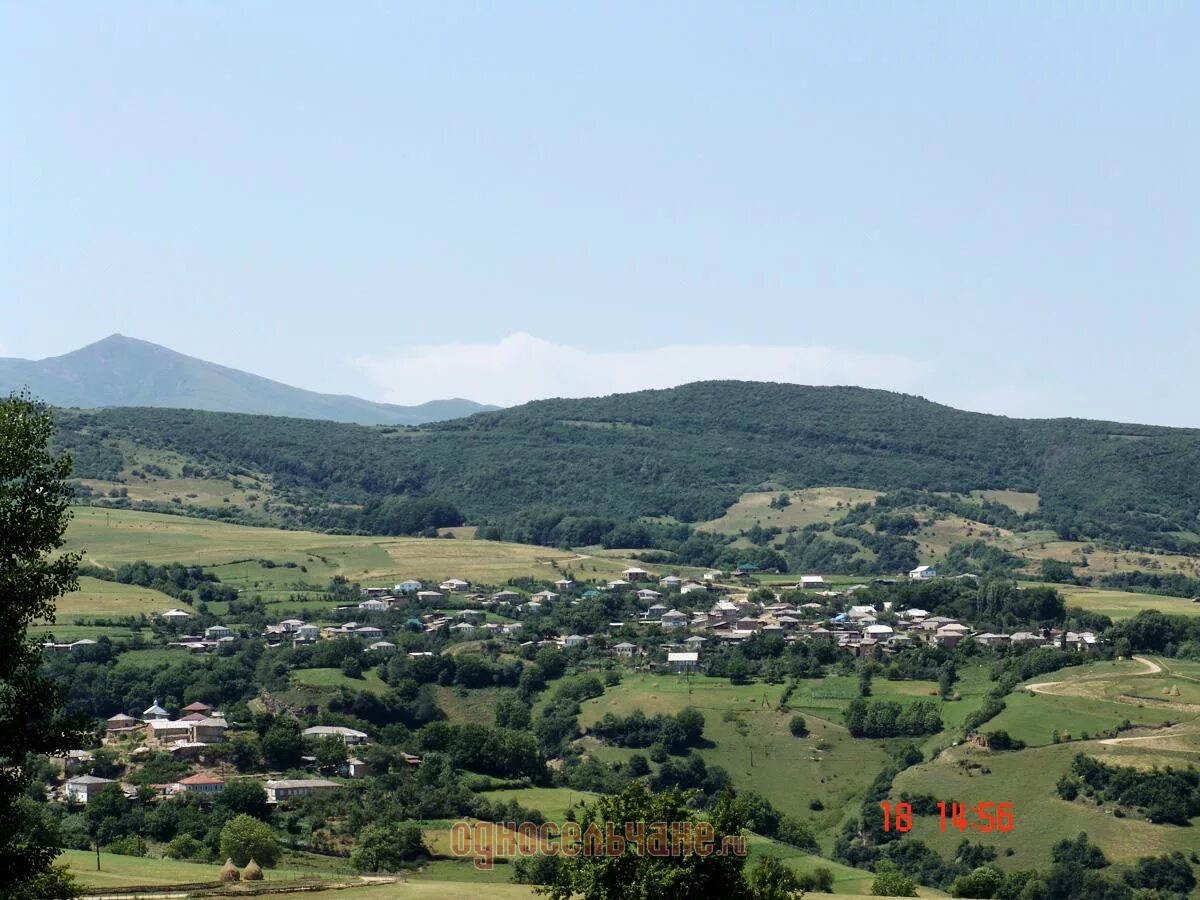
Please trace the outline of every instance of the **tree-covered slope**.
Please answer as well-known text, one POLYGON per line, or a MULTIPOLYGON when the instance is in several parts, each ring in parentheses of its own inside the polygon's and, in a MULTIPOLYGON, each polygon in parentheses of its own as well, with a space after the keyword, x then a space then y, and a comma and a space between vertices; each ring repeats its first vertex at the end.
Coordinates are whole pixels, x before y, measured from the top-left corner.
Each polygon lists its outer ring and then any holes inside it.
POLYGON ((361 503, 389 495, 426 496, 453 503, 474 521, 544 505, 619 518, 666 515, 689 521, 712 518, 754 485, 775 482, 792 488, 834 484, 887 490, 906 487, 942 491, 1000 488, 1037 491, 1044 500, 1036 521, 1074 536, 1115 537, 1137 544, 1173 546, 1191 542, 1200 512, 1200 435, 1199 431, 1079 420, 1020 420, 960 411, 911 396, 867 389, 735 382, 703 382, 672 389, 579 400, 549 400, 419 428, 371 428, 302 420, 154 409, 126 409, 62 414, 62 442, 74 449, 80 474, 102 477, 121 469, 121 441, 178 451, 206 464, 245 467, 271 475, 275 487, 297 503, 361 503))

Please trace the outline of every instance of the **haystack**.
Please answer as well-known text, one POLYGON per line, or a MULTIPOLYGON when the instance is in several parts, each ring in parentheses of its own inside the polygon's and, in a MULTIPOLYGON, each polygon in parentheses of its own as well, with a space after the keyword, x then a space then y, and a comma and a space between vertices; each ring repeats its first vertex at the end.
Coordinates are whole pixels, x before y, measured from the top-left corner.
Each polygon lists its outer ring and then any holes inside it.
POLYGON ((251 859, 241 873, 241 877, 243 881, 254 881, 263 880, 264 876, 262 868, 257 864, 255 860, 251 859))
POLYGON ((219 875, 219 881, 223 883, 232 882, 236 882, 240 880, 240 873, 238 868, 230 857, 221 869, 219 875))

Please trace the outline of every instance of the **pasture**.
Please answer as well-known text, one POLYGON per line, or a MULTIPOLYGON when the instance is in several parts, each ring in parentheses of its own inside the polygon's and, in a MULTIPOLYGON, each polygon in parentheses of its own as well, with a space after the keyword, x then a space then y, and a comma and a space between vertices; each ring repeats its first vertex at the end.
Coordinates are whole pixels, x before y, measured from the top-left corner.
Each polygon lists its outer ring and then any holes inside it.
MULTIPOLYGON (((103 852, 99 853, 100 869, 96 868, 97 854, 91 851, 77 850, 64 850, 56 860, 56 864, 65 864, 85 887, 110 888, 133 886, 158 886, 217 881, 221 863, 197 863, 148 857, 132 857, 103 852)), ((314 876, 313 870, 290 868, 264 869, 265 881, 286 881, 314 876)))
MULTIPOLYGON (((645 713, 676 713, 691 704, 705 716, 705 746, 697 750, 708 765, 724 766, 739 789, 755 789, 768 796, 781 811, 809 820, 822 843, 832 845, 833 831, 887 759, 880 742, 852 739, 842 725, 840 709, 809 711, 792 701, 789 712, 777 708, 784 685, 732 685, 725 679, 666 675, 634 676, 582 705, 581 723, 585 728, 607 712, 625 715, 640 707, 645 713), (810 734, 798 739, 789 732, 788 722, 798 711, 805 716, 810 734), (812 801, 820 801, 822 810, 809 809, 812 801)), ((590 751, 602 759, 625 759, 637 750, 595 745, 590 751)))
POLYGON ((207 567, 225 583, 238 587, 274 591, 280 594, 322 588, 335 574, 360 583, 387 586, 409 577, 436 582, 453 576, 494 585, 518 576, 554 580, 569 570, 578 579, 607 579, 630 564, 628 560, 614 557, 591 557, 552 548, 479 540, 331 535, 238 525, 210 520, 133 511, 78 507, 68 530, 65 549, 85 551, 87 561, 107 568, 139 559, 158 564, 176 562, 207 567))
POLYGON ((87 576, 79 578, 79 590, 63 596, 56 601, 57 618, 61 621, 71 621, 101 617, 148 616, 165 611, 180 604, 167 595, 151 589, 101 580, 87 576))
POLYGON ((819 522, 834 522, 859 503, 872 501, 881 492, 847 487, 820 487, 794 491, 766 491, 745 493, 719 518, 697 525, 698 530, 727 534, 737 534, 758 525, 764 528, 778 527, 784 529, 794 526, 799 528, 819 522), (771 508, 770 503, 784 493, 790 498, 790 505, 782 508, 771 508))
POLYGON ((1107 615, 1114 620, 1132 617, 1142 610, 1153 609, 1169 614, 1200 616, 1200 603, 1192 603, 1189 599, 1160 595, 1085 587, 1074 585, 1055 585, 1062 595, 1068 607, 1078 607, 1089 611, 1107 615))

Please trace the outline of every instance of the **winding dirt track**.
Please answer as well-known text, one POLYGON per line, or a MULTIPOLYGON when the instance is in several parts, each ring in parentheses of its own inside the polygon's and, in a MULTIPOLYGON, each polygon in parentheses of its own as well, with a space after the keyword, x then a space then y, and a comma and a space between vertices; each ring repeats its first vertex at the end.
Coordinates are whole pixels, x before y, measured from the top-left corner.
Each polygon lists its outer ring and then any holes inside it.
MULTIPOLYGON (((1066 697, 1086 697, 1091 696, 1083 686, 1115 681, 1121 678, 1150 676, 1164 672, 1164 667, 1156 661, 1143 656, 1136 656, 1132 658, 1143 666, 1142 671, 1117 674, 1106 674, 1086 676, 1070 681, 1045 682, 1026 685, 1027 689, 1034 693, 1066 697)), ((1128 743, 1164 743, 1172 739, 1200 734, 1196 726, 1198 718, 1160 729, 1150 734, 1132 737, 1120 737, 1101 739, 1098 743, 1106 745, 1116 745, 1128 743)), ((1105 698, 1107 702, 1135 705, 1146 703, 1145 699, 1124 695, 1105 698)), ((1177 709, 1184 712, 1196 712, 1194 705, 1182 704, 1169 704, 1168 708, 1177 709)))

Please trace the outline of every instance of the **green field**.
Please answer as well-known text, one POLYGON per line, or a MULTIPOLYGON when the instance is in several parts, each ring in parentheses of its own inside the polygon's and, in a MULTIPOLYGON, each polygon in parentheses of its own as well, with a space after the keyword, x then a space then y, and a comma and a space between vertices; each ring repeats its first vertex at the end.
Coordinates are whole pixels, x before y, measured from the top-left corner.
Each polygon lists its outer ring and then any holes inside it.
MULTIPOLYGON (((1151 824, 1134 816, 1115 818, 1111 811, 1081 801, 1069 802, 1058 797, 1054 786, 1077 752, 1093 752, 1099 745, 1093 742, 1044 746, 1019 752, 993 753, 956 748, 931 761, 902 772, 894 783, 893 800, 902 792, 932 794, 946 802, 957 801, 970 805, 982 802, 1013 803, 1015 826, 1009 834, 968 832, 965 837, 995 846, 1000 851, 996 864, 1007 870, 1048 867, 1051 846, 1060 839, 1086 832, 1092 841, 1099 844, 1113 861, 1128 862, 1145 855, 1158 854, 1174 849, 1189 852, 1195 848, 1195 829, 1151 824), (958 765, 960 761, 978 763, 990 772, 958 765)), ((951 856, 963 835, 949 824, 945 833, 940 832, 938 815, 915 817, 912 836, 926 841, 944 856, 951 856)))
MULTIPOLYGON (((96 869, 97 855, 91 851, 65 850, 56 862, 66 866, 85 886, 100 888, 181 884, 216 881, 220 867, 218 863, 207 864, 143 857, 123 856, 104 852, 100 853, 100 870, 96 869)), ((314 872, 310 870, 281 868, 264 870, 266 880, 283 881, 313 876, 314 872)))
POLYGON ((607 579, 630 563, 618 557, 581 557, 574 552, 528 545, 476 540, 344 536, 235 525, 216 521, 152 513, 77 507, 67 534, 66 549, 86 551, 85 560, 96 565, 114 567, 125 562, 144 560, 153 563, 179 562, 210 568, 223 582, 237 587, 273 590, 285 596, 291 590, 324 586, 335 574, 363 584, 389 585, 410 577, 436 582, 453 576, 494 585, 521 576, 553 580, 569 569, 579 579, 607 579), (277 565, 267 569, 259 560, 269 560, 277 565))
MULTIPOLYGON (((1078 752, 1133 767, 1194 765, 1200 761, 1200 663, 1140 657, 1134 660, 1099 662, 1042 676, 1029 683, 1038 693, 1020 689, 1006 697, 1006 710, 986 724, 984 730, 1003 730, 1031 745, 1025 751, 992 753, 973 747, 957 746, 897 777, 893 792, 930 793, 944 801, 1013 803, 1017 825, 1010 834, 966 835, 994 845, 1002 852, 997 863, 1007 869, 1046 867, 1053 842, 1084 831, 1115 861, 1122 862, 1175 849, 1195 849, 1194 829, 1150 824, 1133 813, 1118 819, 1112 810, 1081 801, 1067 802, 1056 795, 1055 784, 1078 752), (1134 727, 1113 738, 1095 739, 1098 734, 1118 728, 1127 719, 1134 727), (1069 742, 1054 744, 1050 737, 1055 730, 1072 735, 1069 742), (1081 740, 1086 731, 1093 739, 1081 740)), ((945 854, 952 851, 962 836, 952 827, 943 835, 936 816, 918 819, 912 833, 945 854)))
POLYGON ((379 695, 387 693, 390 689, 373 668, 364 670, 362 678, 353 678, 345 674, 338 668, 295 669, 291 674, 292 681, 303 687, 333 690, 344 688, 354 691, 371 693, 379 695))
POLYGON ((549 821, 560 822, 565 821, 567 810, 572 807, 578 808, 580 804, 593 802, 599 795, 590 792, 573 790, 569 788, 555 788, 532 787, 528 788, 504 789, 489 791, 483 795, 489 800, 507 802, 515 799, 522 806, 541 811, 549 821))
POLYGON ((721 517, 698 525, 698 530, 727 534, 737 534, 756 525, 766 528, 777 527, 784 529, 793 526, 800 527, 819 522, 832 522, 840 518, 856 504, 874 500, 881 492, 850 487, 821 487, 795 491, 765 491, 744 493, 721 517), (781 494, 788 494, 791 504, 781 509, 772 509, 769 504, 781 494))
POLYGON ((79 590, 61 597, 56 604, 57 616, 60 621, 73 621, 80 618, 150 615, 163 612, 181 604, 167 595, 151 589, 101 580, 87 576, 79 578, 79 590))
MULTIPOLYGON (((784 712, 777 708, 784 685, 753 684, 736 686, 721 678, 667 676, 633 676, 583 705, 580 722, 585 727, 607 712, 627 714, 637 707, 648 713, 675 713, 692 704, 705 716, 705 739, 713 744, 698 751, 709 765, 724 766, 739 789, 752 788, 765 794, 779 810, 809 820, 822 843, 831 845, 833 832, 887 758, 878 742, 851 738, 841 723, 840 710, 809 710, 802 707, 811 735, 799 740, 788 731, 788 723, 799 704, 791 701, 792 711, 784 712), (818 799, 825 809, 813 812, 808 804, 818 799)), ((598 745, 591 749, 601 759, 623 759, 638 751, 598 745)))
POLYGON ((1193 603, 1188 599, 1159 595, 1084 587, 1073 585, 1056 585, 1069 607, 1079 607, 1086 610, 1106 615, 1115 620, 1132 617, 1142 610, 1153 609, 1176 615, 1200 615, 1200 603, 1193 603))

